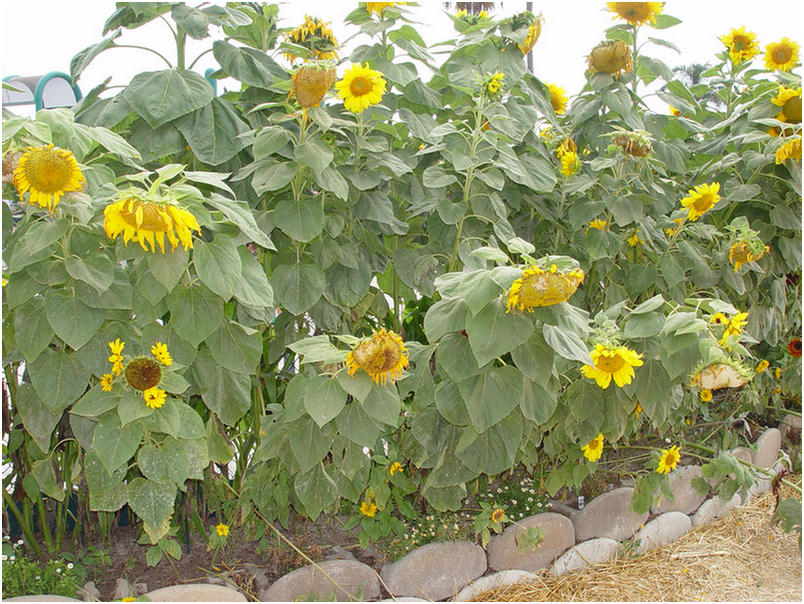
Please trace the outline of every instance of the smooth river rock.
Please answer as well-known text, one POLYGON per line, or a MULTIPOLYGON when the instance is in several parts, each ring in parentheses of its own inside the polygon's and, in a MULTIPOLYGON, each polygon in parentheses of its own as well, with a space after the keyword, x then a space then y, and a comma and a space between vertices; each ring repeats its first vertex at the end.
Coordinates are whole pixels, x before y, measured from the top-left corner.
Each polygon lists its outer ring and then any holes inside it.
POLYGON ((697 465, 678 467, 669 475, 669 483, 670 489, 674 496, 674 500, 662 498, 651 509, 653 514, 657 515, 673 511, 678 511, 688 515, 693 512, 706 500, 706 494, 698 491, 692 484, 692 479, 702 477, 701 467, 697 465))
POLYGON ((603 562, 611 558, 616 554, 619 544, 616 540, 604 537, 600 537, 585 541, 577 544, 568 550, 557 559, 549 572, 553 575, 558 576, 577 569, 583 568, 589 565, 603 562))
POLYGON ((781 445, 781 432, 776 428, 770 428, 763 433, 756 442, 757 448, 753 455, 753 464, 764 468, 770 468, 776 462, 781 445))
POLYGON ((691 518, 692 526, 696 527, 724 516, 741 503, 741 497, 738 492, 728 501, 723 501, 716 495, 702 504, 691 518))
POLYGON ((563 515, 551 512, 545 512, 518 521, 518 525, 526 528, 535 526, 541 528, 544 533, 543 540, 533 549, 526 550, 523 554, 519 550, 518 539, 523 530, 520 526, 512 525, 505 529, 502 534, 492 537, 488 547, 489 566, 495 570, 519 569, 529 571, 533 571, 546 567, 565 551, 575 543, 575 532, 572 521, 563 515))
POLYGON ((453 600, 456 602, 467 602, 473 600, 485 592, 521 582, 537 579, 539 575, 526 571, 514 569, 501 571, 488 575, 482 577, 472 582, 457 594, 453 600))
POLYGON ((247 602, 246 596, 232 588, 204 583, 177 585, 162 588, 149 592, 145 596, 148 600, 156 602, 247 602))
POLYGON ((639 514, 629 511, 630 504, 634 489, 630 487, 621 487, 604 493, 587 503, 584 509, 572 514, 572 521, 574 525, 576 541, 584 541, 598 537, 605 537, 619 541, 630 538, 643 524, 648 519, 648 513, 639 514))
POLYGON ((370 566, 354 560, 332 560, 319 563, 320 570, 312 565, 299 568, 281 577, 268 588, 260 593, 260 601, 297 601, 303 598, 313 597, 316 601, 327 600, 343 601, 376 599, 380 594, 380 586, 376 573, 370 566), (338 586, 334 585, 332 581, 336 582, 338 586))
POLYGON ((662 545, 670 543, 676 540, 690 530, 691 526, 691 519, 687 515, 680 512, 669 512, 659 516, 645 525, 635 536, 635 540, 639 540, 639 544, 636 549, 637 553, 644 553, 662 545))

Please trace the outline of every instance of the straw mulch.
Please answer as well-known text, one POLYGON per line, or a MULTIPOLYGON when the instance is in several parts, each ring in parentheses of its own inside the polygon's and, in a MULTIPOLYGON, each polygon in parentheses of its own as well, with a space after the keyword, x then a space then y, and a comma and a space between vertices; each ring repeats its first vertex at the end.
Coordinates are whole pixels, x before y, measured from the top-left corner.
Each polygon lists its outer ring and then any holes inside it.
MULTIPOLYGON (((695 528, 674 543, 655 549, 636 559, 622 552, 615 560, 558 577, 542 573, 538 581, 507 586, 482 594, 476 601, 795 601, 802 602, 802 555, 796 533, 786 534, 777 526, 770 526, 776 499, 769 491, 750 504, 736 508, 731 514, 707 525, 695 528)), ((790 489, 784 496, 794 496, 790 489)))

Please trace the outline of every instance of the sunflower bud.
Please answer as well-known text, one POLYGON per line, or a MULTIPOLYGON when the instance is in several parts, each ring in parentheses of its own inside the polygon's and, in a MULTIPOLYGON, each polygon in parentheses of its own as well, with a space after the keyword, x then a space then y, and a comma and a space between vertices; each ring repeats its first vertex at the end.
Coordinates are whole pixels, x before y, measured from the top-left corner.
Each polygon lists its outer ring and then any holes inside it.
POLYGON ((625 154, 637 157, 644 157, 650 154, 652 150, 652 145, 647 133, 624 131, 618 131, 613 137, 613 141, 625 154))
POLYGON ((606 73, 616 77, 622 72, 631 72, 632 68, 632 59, 630 51, 627 45, 623 41, 609 41, 603 42, 593 49, 588 58, 588 65, 589 69, 592 74, 599 72, 606 73))
POLYGON ((330 62, 307 62, 297 69, 292 76, 292 93, 302 107, 307 108, 319 106, 321 101, 335 81, 337 75, 330 62))

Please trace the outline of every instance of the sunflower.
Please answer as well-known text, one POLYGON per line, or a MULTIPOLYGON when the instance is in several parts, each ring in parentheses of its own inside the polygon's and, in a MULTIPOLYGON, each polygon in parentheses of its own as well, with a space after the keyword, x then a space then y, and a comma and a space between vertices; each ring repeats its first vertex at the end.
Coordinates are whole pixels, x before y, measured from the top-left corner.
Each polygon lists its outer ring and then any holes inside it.
POLYGON ((556 155, 559 159, 565 154, 571 152, 577 154, 577 147, 573 140, 569 138, 565 138, 559 145, 556 149, 556 155))
POLYGON ((567 301, 575 292, 584 279, 584 272, 578 268, 567 272, 558 271, 556 265, 551 265, 549 272, 534 265, 525 269, 520 277, 513 282, 508 294, 506 314, 514 308, 531 312, 537 307, 549 306, 567 301))
POLYGON ((400 336, 392 331, 388 331, 383 328, 380 332, 376 332, 371 336, 365 339, 353 350, 347 354, 346 361, 348 375, 353 376, 359 368, 369 374, 375 384, 391 382, 392 384, 401 377, 403 370, 409 367, 409 354, 400 336))
POLYGON ((737 29, 732 29, 729 34, 720 38, 723 43, 729 48, 729 55, 733 63, 736 64, 749 60, 755 56, 760 52, 759 46, 756 40, 756 34, 752 32, 746 32, 744 26, 737 29))
POLYGON ((782 164, 786 159, 801 161, 802 157, 802 136, 798 136, 785 143, 776 151, 775 158, 775 164, 782 164))
POLYGON ((604 440, 603 434, 599 432, 598 436, 591 440, 588 444, 581 447, 584 456, 591 462, 595 462, 602 456, 604 440))
POLYGON ((651 153, 652 149, 652 140, 648 133, 643 131, 633 131, 619 130, 613 134, 613 141, 626 155, 630 155, 636 157, 644 157, 651 153))
POLYGON ((385 8, 398 5, 407 4, 404 2, 366 2, 365 7, 366 11, 370 14, 377 14, 381 18, 383 12, 385 8))
POLYGON ((381 72, 373 70, 360 64, 354 64, 345 72, 342 80, 338 81, 335 85, 338 94, 344 101, 344 105, 347 110, 354 113, 360 113, 368 107, 379 103, 386 88, 386 83, 381 72))
POLYGON ((102 374, 100 381, 102 391, 109 392, 112 390, 112 384, 115 377, 111 374, 102 374))
POLYGON ((292 76, 291 92, 302 107, 307 108, 319 106, 321 101, 335 81, 336 73, 332 63, 328 62, 309 61, 295 70, 292 76))
POLYGON ((606 73, 616 78, 622 72, 628 73, 632 71, 632 58, 630 50, 624 41, 606 41, 601 43, 593 49, 588 57, 588 66, 591 74, 599 72, 606 73))
POLYGON ((166 366, 172 365, 172 359, 167 347, 164 343, 160 342, 156 342, 151 348, 151 352, 156 359, 161 363, 166 366))
POLYGON ((543 17, 541 15, 532 18, 536 19, 529 25, 527 34, 522 44, 518 44, 518 46, 523 55, 527 55, 535 45, 539 38, 542 30, 543 17))
POLYGON ((611 347, 598 343, 591 353, 594 366, 585 365, 580 369, 586 377, 595 379, 599 387, 607 389, 613 379, 619 388, 631 383, 634 373, 633 367, 643 365, 642 355, 623 346, 611 347))
POLYGON ((147 407, 154 409, 162 407, 166 400, 166 392, 159 388, 153 387, 143 391, 143 395, 147 407))
POLYGON ((720 199, 719 192, 720 184, 716 182, 709 184, 704 184, 696 186, 694 190, 690 189, 687 196, 681 200, 681 205, 688 208, 688 220, 695 221, 711 209, 720 199))
POLYGON ((783 37, 781 41, 777 43, 770 43, 766 45, 766 49, 764 57, 766 69, 770 70, 789 71, 793 69, 798 62, 799 56, 799 45, 795 42, 783 37))
POLYGON ((501 508, 495 508, 492 512, 490 518, 493 523, 497 524, 501 522, 505 519, 505 511, 501 508))
POLYGON ((366 501, 362 501, 360 507, 360 511, 362 515, 369 517, 374 517, 378 509, 376 504, 372 502, 373 503, 367 503, 366 501))
POLYGON ((698 386, 702 391, 707 390, 713 391, 725 388, 737 388, 743 386, 751 376, 751 370, 744 366, 741 361, 733 359, 726 359, 725 362, 713 363, 704 367, 697 371, 692 380, 692 383, 698 386))
POLYGON ((395 473, 399 472, 403 472, 403 467, 401 463, 397 462, 393 462, 389 467, 388 471, 389 475, 393 476, 395 473))
POLYGON ((621 18, 633 25, 651 24, 655 24, 657 15, 661 14, 663 6, 663 2, 607 2, 607 7, 609 11, 615 13, 612 19, 621 18))
MULTIPOLYGON (((305 14, 305 21, 287 34, 285 41, 305 48, 308 52, 306 57, 315 60, 336 60, 338 57, 337 53, 338 43, 333 33, 328 26, 329 22, 325 23, 318 18, 313 18, 305 14)), ((285 57, 292 63, 298 56, 292 52, 284 52, 285 57)))
POLYGON ((216 525, 216 532, 218 536, 228 536, 230 531, 230 529, 228 525, 224 523, 219 523, 221 524, 216 525))
POLYGON ((580 168, 580 161, 576 152, 568 151, 561 156, 561 167, 560 172, 563 176, 568 177, 576 173, 580 168))
POLYGON ((671 114, 676 117, 680 117, 682 112, 678 109, 670 105, 668 105, 671 114))
POLYGON ((802 111, 802 87, 796 89, 780 86, 777 96, 770 101, 783 109, 780 112, 776 117, 777 120, 794 124, 801 123, 802 111))
POLYGON ((200 226, 192 213, 176 205, 168 198, 156 197, 152 194, 133 188, 129 189, 118 194, 118 200, 108 205, 104 210, 104 228, 108 237, 113 240, 122 233, 125 245, 131 240, 139 243, 143 250, 148 251, 146 241, 150 246, 151 252, 155 253, 155 240, 164 255, 165 249, 164 238, 166 234, 171 246, 171 252, 180 242, 185 249, 193 247, 191 231, 201 232, 200 226))
POLYGON ((795 357, 800 358, 802 355, 802 340, 799 338, 792 338, 787 345, 787 349, 790 354, 795 357))
POLYGON ((150 390, 157 386, 161 380, 162 372, 159 363, 151 358, 143 357, 136 357, 129 362, 125 369, 125 376, 126 382, 133 388, 145 392, 150 390))
POLYGON ((607 230, 607 221, 602 219, 594 219, 588 223, 588 225, 585 231, 585 234, 589 232, 589 229, 593 229, 601 231, 607 230))
POLYGON ((666 474, 674 470, 680 460, 680 447, 674 444, 670 449, 662 450, 656 471, 661 474, 666 474))
POLYGON ((769 366, 769 361, 762 359, 757 365, 755 369, 756 373, 761 373, 767 370, 769 366))
POLYGON ((637 402, 634 412, 635 418, 639 418, 640 414, 643 412, 643 408, 639 402, 637 402))
POLYGON ((701 389, 700 392, 700 398, 702 402, 708 402, 712 401, 713 397, 713 392, 709 389, 701 389))
POLYGON ((86 182, 83 175, 72 152, 49 144, 36 147, 31 146, 27 148, 20 158, 14 171, 12 181, 21 196, 28 192, 30 205, 38 204, 40 208, 48 208, 51 214, 64 193, 81 190, 86 182))
POLYGON ((547 86, 549 90, 551 106, 556 114, 562 114, 566 111, 567 99, 566 92, 564 88, 557 85, 549 83, 547 86))
POLYGON ((108 361, 113 364, 111 371, 112 375, 120 375, 123 370, 123 359, 122 352, 126 342, 121 342, 118 337, 114 342, 109 342, 108 344, 111 354, 108 358, 108 361))
POLYGON ((491 76, 487 80, 485 84, 485 89, 487 93, 491 96, 496 96, 500 94, 504 83, 505 78, 505 74, 500 72, 496 72, 491 76))
POLYGON ((638 234, 640 229, 638 227, 634 233, 627 241, 630 247, 635 247, 638 245, 644 245, 645 241, 640 238, 638 234))
POLYGON ((754 241, 747 241, 741 240, 732 245, 729 251, 729 262, 734 265, 734 271, 737 272, 742 264, 752 262, 757 260, 764 256, 769 250, 768 246, 763 246, 760 240, 757 246, 754 241))

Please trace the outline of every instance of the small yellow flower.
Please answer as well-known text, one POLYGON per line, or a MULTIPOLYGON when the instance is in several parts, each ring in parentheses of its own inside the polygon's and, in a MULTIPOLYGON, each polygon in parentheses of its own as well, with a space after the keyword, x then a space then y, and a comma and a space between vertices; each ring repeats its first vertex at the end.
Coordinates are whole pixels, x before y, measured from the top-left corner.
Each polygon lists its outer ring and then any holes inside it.
POLYGON ((505 519, 505 514, 504 510, 500 508, 497 508, 492 511, 491 516, 491 521, 496 524, 501 522, 505 519))
POLYGON ((695 221, 711 209, 720 199, 719 193, 720 185, 717 181, 710 184, 705 184, 699 185, 688 191, 688 196, 682 199, 680 203, 684 207, 688 208, 688 214, 687 218, 691 221, 695 221))
POLYGON ((682 112, 678 109, 672 106, 668 105, 670 111, 673 116, 680 117, 682 112))
POLYGON ((126 342, 120 342, 119 337, 113 342, 109 342, 108 344, 112 354, 108 357, 108 361, 113 364, 112 370, 112 374, 117 375, 121 375, 123 368, 123 361, 122 352, 126 342))
POLYGON ((365 2, 365 8, 369 14, 377 14, 380 18, 384 10, 387 7, 406 4, 406 2, 365 2))
POLYGON ((393 462, 389 467, 388 474, 392 476, 396 473, 399 472, 403 472, 403 466, 398 462, 393 462))
POLYGON ((230 530, 228 525, 223 523, 219 523, 221 524, 216 525, 216 532, 218 536, 228 536, 230 530))
POLYGON ((151 348, 151 352, 156 359, 161 363, 166 366, 172 365, 172 359, 169 353, 165 344, 160 342, 156 342, 151 348))
POLYGON ((638 235, 639 231, 638 227, 633 235, 626 242, 632 247, 646 243, 638 235))
POLYGON ((586 445, 584 445, 581 449, 585 457, 591 462, 596 462, 602 455, 604 443, 604 435, 601 433, 586 445))
POLYGON ((155 409, 162 407, 164 405, 166 398, 166 391, 154 386, 143 391, 143 396, 147 407, 155 409))
POLYGON ((565 112, 568 100, 565 89, 555 84, 549 83, 547 84, 550 94, 551 105, 555 113, 559 115, 565 112))
POLYGON ((709 389, 702 389, 700 392, 700 397, 701 401, 706 402, 710 402, 713 398, 713 394, 711 390, 709 389))
POLYGON ((565 138, 559 145, 556 149, 556 156, 559 158, 568 153, 577 153, 577 146, 571 138, 565 138))
POLYGON ((102 391, 110 392, 112 389, 112 385, 114 377, 112 374, 102 374, 100 381, 102 391))
POLYGON ((761 373, 768 369, 769 365, 769 361, 762 359, 758 364, 755 370, 757 373, 761 373))
POLYGON ((775 368, 774 373, 776 379, 781 379, 782 373, 782 372, 781 368, 777 368, 779 367, 775 368))
POLYGON ((780 42, 767 44, 764 58, 766 69, 770 70, 789 71, 793 69, 798 62, 799 56, 799 45, 784 36, 780 42))
POLYGON ((370 517, 374 517, 378 509, 376 504, 372 502, 373 503, 368 503, 365 501, 361 501, 360 512, 365 516, 370 517))
POLYGON ((504 84, 505 78, 505 74, 501 72, 496 72, 488 79, 485 85, 486 91, 491 95, 496 95, 500 94, 504 84))
POLYGON ((601 231, 607 230, 607 221, 602 219, 596 219, 589 222, 584 234, 589 233, 589 229, 595 229, 601 231))
POLYGON ((581 163, 576 152, 569 151, 571 152, 564 153, 561 157, 561 167, 560 172, 564 177, 569 177, 578 171, 581 163))
POLYGON ((132 596, 127 596, 129 597, 124 597, 120 600, 123 602, 132 602, 136 601, 136 598, 132 596))
POLYGON ((635 374, 633 367, 643 366, 642 355, 624 346, 610 348, 598 343, 590 354, 595 366, 585 365, 580 369, 586 377, 594 379, 600 388, 607 389, 613 380, 619 388, 630 384, 635 374))
POLYGON ((733 63, 737 64, 749 60, 755 56, 760 52, 759 46, 756 40, 756 34, 752 32, 746 32, 744 26, 738 29, 734 29, 727 35, 720 37, 721 41, 729 48, 729 55, 733 63))
POLYGON ((652 24, 656 24, 656 16, 662 13, 663 6, 663 2, 606 2, 608 10, 615 13, 612 19, 621 18, 633 25, 652 24))
POLYGON ((670 449, 662 450, 660 459, 656 471, 662 474, 666 474, 672 471, 678 463, 680 459, 680 447, 674 444, 670 449))
POLYGON ((639 418, 640 414, 643 412, 643 408, 639 402, 637 402, 637 404, 634 410, 634 414, 636 418, 639 418))

